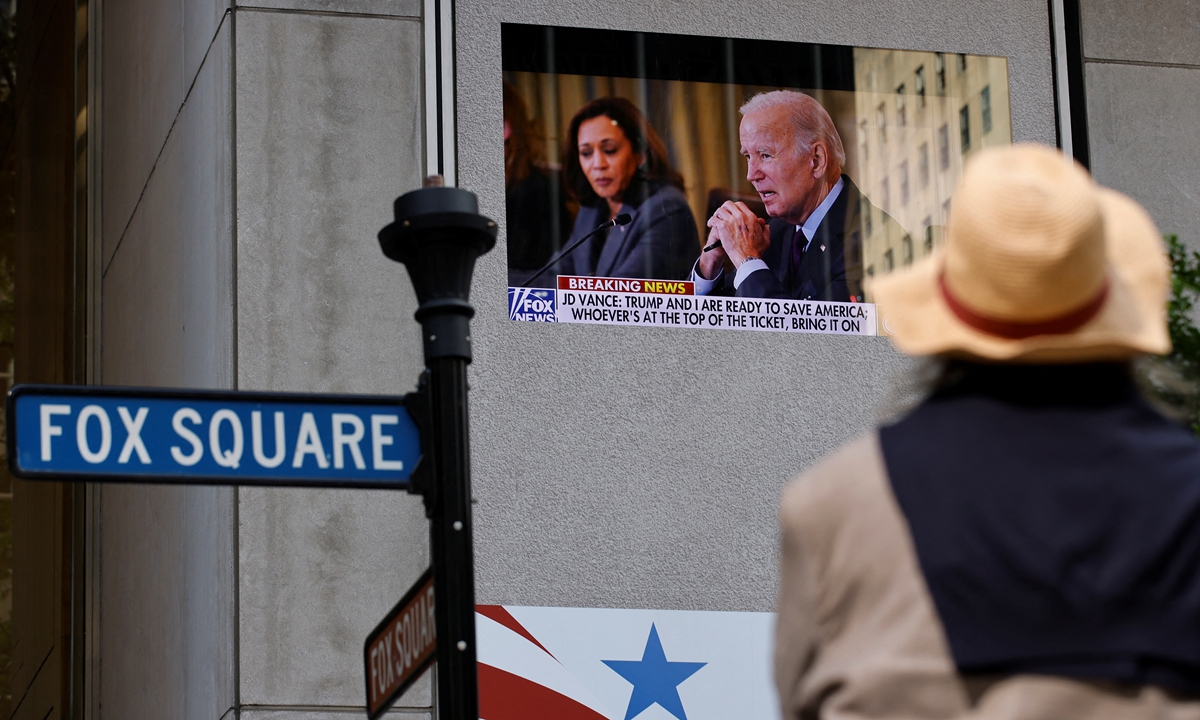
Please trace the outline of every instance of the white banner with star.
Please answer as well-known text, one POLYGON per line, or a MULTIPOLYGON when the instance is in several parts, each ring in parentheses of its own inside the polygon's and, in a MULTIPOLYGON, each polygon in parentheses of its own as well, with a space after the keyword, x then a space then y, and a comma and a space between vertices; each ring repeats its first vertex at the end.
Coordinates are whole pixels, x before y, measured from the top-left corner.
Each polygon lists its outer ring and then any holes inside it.
POLYGON ((778 718, 778 703, 771 679, 771 640, 775 615, 766 613, 534 607, 480 605, 476 615, 481 720, 525 720, 552 717, 561 720, 725 720, 736 717, 751 720, 778 718))

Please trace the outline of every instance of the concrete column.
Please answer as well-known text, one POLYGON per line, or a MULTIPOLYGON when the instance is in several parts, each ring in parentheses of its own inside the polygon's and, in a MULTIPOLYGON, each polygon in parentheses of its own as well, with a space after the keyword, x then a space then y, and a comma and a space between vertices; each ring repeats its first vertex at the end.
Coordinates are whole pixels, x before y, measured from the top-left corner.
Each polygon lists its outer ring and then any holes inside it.
POLYGON ((1080 4, 1092 173, 1097 181, 1126 193, 1145 205, 1164 233, 1175 233, 1193 249, 1200 249, 1200 140, 1194 119, 1200 116, 1200 4, 1193 0, 1141 3, 1125 0, 1091 0, 1080 4))
MULTIPOLYGON (((402 393, 413 387, 422 364, 410 286, 401 267, 382 258, 374 235, 390 218, 390 200, 421 183, 421 9, 415 1, 271 2, 236 8, 210 0, 168 4, 136 0, 106 0, 103 7, 102 372, 106 384, 327 392, 402 393)), ((364 711, 361 642, 428 563, 426 522, 418 499, 397 493, 106 486, 97 493, 99 627, 91 629, 99 667, 100 717, 283 718, 357 717, 364 711)), ((431 702, 427 681, 414 688, 398 705, 399 714, 426 718, 431 702)))
MULTIPOLYGON (((104 35, 99 39, 102 136, 101 220, 102 272, 100 377, 105 384, 227 388, 234 386, 233 270, 232 17, 219 2, 160 3, 149 0, 113 0, 102 5, 104 35)), ((210 720, 228 715, 236 703, 236 495, 231 489, 109 485, 96 488, 93 513, 98 562, 88 570, 95 578, 98 627, 88 628, 91 661, 98 664, 98 696, 88 705, 103 718, 168 717, 210 720)))
MULTIPOLYGON (((417 305, 403 268, 382 257, 375 235, 391 218, 391 200, 419 186, 422 174, 421 27, 416 3, 287 3, 288 10, 241 8, 236 15, 237 288, 238 386, 243 389, 401 394, 412 389, 423 366, 418 328, 411 316, 417 305)), ((427 523, 419 497, 393 492, 242 489, 239 495, 239 622, 240 694, 243 718, 316 718, 339 712, 363 714, 362 642, 373 627, 428 566, 427 523)), ((400 700, 397 708, 428 709, 432 702, 427 678, 400 700)))

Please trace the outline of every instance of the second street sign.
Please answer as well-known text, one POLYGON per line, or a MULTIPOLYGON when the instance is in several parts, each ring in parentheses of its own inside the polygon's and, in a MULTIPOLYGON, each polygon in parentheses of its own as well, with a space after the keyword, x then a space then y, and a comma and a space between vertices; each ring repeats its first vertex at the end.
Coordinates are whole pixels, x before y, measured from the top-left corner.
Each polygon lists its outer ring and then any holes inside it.
POLYGON ((8 397, 9 465, 15 475, 29 479, 61 479, 94 481, 387 488, 405 488, 421 456, 420 431, 405 407, 405 398, 241 392, 174 391, 100 387, 22 385, 13 388, 8 397))
POLYGON ((369 718, 374 720, 382 715, 422 673, 434 661, 436 646, 433 573, 431 569, 424 574, 378 626, 369 635, 364 646, 364 657, 367 688, 367 707, 369 718))

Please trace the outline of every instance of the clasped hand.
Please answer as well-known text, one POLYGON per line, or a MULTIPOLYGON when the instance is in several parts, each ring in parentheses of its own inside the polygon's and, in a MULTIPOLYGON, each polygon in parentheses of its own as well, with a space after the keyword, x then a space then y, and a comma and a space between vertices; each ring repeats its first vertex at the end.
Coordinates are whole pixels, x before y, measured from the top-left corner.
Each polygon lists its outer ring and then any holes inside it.
POLYGON ((721 244, 718 248, 701 254, 698 268, 700 275, 706 279, 714 279, 728 257, 737 268, 749 258, 760 258, 769 246, 770 236, 767 223, 741 202, 726 201, 706 223, 710 229, 706 246, 720 240, 721 244))

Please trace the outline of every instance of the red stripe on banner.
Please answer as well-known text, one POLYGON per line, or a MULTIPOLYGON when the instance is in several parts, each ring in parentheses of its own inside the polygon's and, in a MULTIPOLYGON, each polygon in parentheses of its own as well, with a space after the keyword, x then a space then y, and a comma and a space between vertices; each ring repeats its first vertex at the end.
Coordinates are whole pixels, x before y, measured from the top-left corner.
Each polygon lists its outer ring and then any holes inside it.
POLYGON ((527 639, 552 657, 555 657, 501 605, 476 605, 476 612, 500 624, 527 639))
POLYGON ((522 677, 479 662, 477 666, 479 690, 479 712, 481 720, 608 720, 604 716, 572 699, 522 677))

